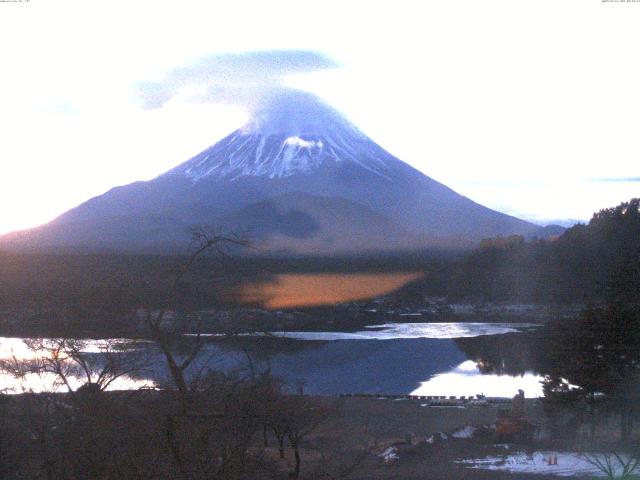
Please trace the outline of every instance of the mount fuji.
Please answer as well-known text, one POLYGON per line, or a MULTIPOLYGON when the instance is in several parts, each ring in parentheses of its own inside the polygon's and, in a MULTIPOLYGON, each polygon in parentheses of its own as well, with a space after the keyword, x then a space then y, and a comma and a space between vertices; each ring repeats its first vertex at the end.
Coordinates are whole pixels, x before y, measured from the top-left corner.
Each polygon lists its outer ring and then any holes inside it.
POLYGON ((139 252, 177 252, 185 249, 189 241, 189 229, 196 225, 245 233, 270 252, 327 254, 419 249, 436 246, 470 247, 483 238, 507 234, 540 235, 540 227, 482 206, 423 174, 381 148, 336 111, 310 94, 288 92, 274 98, 245 125, 191 159, 152 180, 117 187, 70 210, 46 225, 0 237, 0 248, 27 251, 139 252))

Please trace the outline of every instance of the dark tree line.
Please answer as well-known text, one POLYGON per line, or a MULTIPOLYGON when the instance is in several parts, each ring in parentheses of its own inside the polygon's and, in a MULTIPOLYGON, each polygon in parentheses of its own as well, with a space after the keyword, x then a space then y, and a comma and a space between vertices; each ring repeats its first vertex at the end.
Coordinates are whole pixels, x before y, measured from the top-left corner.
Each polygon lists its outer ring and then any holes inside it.
MULTIPOLYGON (((640 255, 640 215, 638 211, 640 199, 636 198, 612 208, 604 209, 594 214, 588 224, 579 224, 570 228, 557 238, 545 240, 537 239, 527 242, 521 236, 501 237, 484 240, 476 250, 458 259, 451 260, 446 270, 441 269, 424 280, 423 291, 443 294, 451 299, 485 301, 562 303, 594 303, 606 301, 609 289, 613 288, 616 281, 633 281, 634 263, 640 255)), ((619 293, 625 291, 624 287, 617 287, 619 293)), ((414 291, 421 291, 414 286, 414 291)))
POLYGON ((498 371, 506 369, 508 373, 522 373, 522 365, 526 363, 544 375, 545 407, 559 433, 574 434, 578 426, 587 422, 594 437, 599 420, 614 412, 620 417, 620 439, 625 442, 630 438, 640 399, 640 199, 634 199, 616 207, 602 210, 594 215, 588 225, 579 225, 570 229, 555 241, 535 241, 527 244, 517 237, 487 241, 465 261, 458 274, 469 282, 467 293, 474 292, 482 298, 496 298, 495 290, 504 292, 497 297, 501 299, 519 298, 587 302, 587 306, 576 318, 553 322, 544 331, 528 334, 527 345, 518 345, 524 337, 505 343, 505 338, 492 339, 491 349, 472 340, 459 340, 461 347, 472 352, 489 370, 498 371))
POLYGON ((632 431, 633 421, 638 412, 637 406, 640 399, 640 235, 637 227, 640 223, 638 200, 601 212, 596 217, 597 226, 614 239, 611 246, 612 251, 602 253, 609 268, 604 286, 603 301, 587 307, 577 319, 555 327, 554 341, 549 342, 547 353, 554 368, 547 378, 545 389, 549 407, 552 411, 555 403, 569 402, 582 407, 590 412, 593 433, 597 414, 596 395, 603 395, 600 406, 618 412, 620 416, 620 434, 623 441, 628 439, 632 431), (570 388, 571 383, 579 388, 570 388))
MULTIPOLYGON (((305 478, 341 478, 316 476, 326 465, 307 465, 307 475, 303 474, 304 460, 300 453, 303 446, 308 447, 308 437, 327 417, 331 405, 290 394, 269 376, 253 378, 220 375, 210 377, 192 397, 188 412, 183 412, 180 398, 171 390, 102 391, 98 389, 78 388, 72 394, 47 392, 0 396, 0 474, 3 479, 21 478, 54 480, 123 479, 175 479, 202 480, 207 479, 234 480, 305 478), (276 421, 285 425, 285 436, 281 446, 283 454, 290 450, 295 460, 288 462, 279 460, 271 427, 276 421), (263 444, 263 430, 266 426, 268 444, 263 444)), ((331 461, 338 463, 342 458, 333 457, 331 461)))

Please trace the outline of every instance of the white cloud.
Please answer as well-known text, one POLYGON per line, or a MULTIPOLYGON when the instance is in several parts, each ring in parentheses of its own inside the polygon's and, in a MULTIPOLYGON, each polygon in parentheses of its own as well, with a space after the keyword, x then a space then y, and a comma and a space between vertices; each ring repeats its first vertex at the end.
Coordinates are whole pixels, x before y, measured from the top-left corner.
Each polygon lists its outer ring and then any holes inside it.
POLYGON ((181 95, 187 100, 198 103, 215 102, 222 102, 253 107, 258 98, 266 95, 273 90, 285 88, 281 83, 285 75, 302 72, 306 73, 321 70, 336 68, 338 64, 326 56, 316 52, 300 50, 272 50, 208 55, 190 64, 171 69, 158 80, 142 82, 138 85, 144 108, 160 108, 171 99, 181 95))

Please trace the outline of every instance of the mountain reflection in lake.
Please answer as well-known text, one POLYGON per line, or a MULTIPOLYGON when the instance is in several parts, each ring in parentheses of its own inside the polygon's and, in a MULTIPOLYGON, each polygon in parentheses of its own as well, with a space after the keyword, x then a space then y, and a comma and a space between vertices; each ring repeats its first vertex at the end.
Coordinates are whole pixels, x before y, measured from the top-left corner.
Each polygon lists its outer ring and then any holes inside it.
MULTIPOLYGON (((446 324, 386 324, 355 333, 327 332, 291 332, 270 336, 246 336, 227 338, 211 337, 193 367, 194 373, 209 369, 231 372, 237 370, 246 374, 267 371, 283 379, 294 387, 303 385, 305 393, 332 395, 347 393, 378 393, 432 395, 473 395, 482 393, 488 396, 511 396, 522 387, 528 396, 540 395, 539 377, 533 372, 535 363, 533 358, 526 359, 527 354, 523 345, 529 343, 534 326, 529 324, 450 323, 446 324)), ((163 357, 152 343, 137 343, 135 348, 144 348, 150 359, 148 368, 131 379, 129 385, 125 379, 113 388, 133 388, 146 384, 163 384, 168 378, 163 357)), ((20 339, 0 339, 0 351, 7 353, 20 339)), ((3 388, 13 388, 12 380, 5 375, 0 378, 3 388)))

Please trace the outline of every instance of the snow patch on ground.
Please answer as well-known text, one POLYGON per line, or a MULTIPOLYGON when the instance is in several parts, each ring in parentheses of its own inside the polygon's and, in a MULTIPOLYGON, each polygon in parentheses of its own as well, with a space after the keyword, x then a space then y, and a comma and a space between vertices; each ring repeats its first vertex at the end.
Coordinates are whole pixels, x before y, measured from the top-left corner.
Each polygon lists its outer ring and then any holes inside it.
POLYGON ((462 429, 455 432, 452 435, 453 438, 463 439, 467 439, 472 438, 477 429, 476 427, 471 426, 467 426, 462 429))
MULTIPOLYGON (((604 473, 582 456, 575 453, 544 451, 546 452, 536 452, 531 455, 524 453, 518 453, 502 456, 494 456, 478 459, 463 460, 456 463, 469 465, 469 468, 502 471, 513 473, 522 473, 552 475, 561 477, 586 476, 606 477, 604 473), (553 460, 557 459, 557 464, 550 464, 550 458, 553 460)), ((622 468, 617 464, 617 474, 622 473, 622 468)), ((626 462, 628 457, 622 457, 626 462)))
POLYGON ((380 455, 385 463, 391 463, 396 461, 400 459, 399 458, 398 451, 396 447, 389 447, 380 455))

